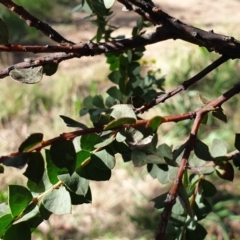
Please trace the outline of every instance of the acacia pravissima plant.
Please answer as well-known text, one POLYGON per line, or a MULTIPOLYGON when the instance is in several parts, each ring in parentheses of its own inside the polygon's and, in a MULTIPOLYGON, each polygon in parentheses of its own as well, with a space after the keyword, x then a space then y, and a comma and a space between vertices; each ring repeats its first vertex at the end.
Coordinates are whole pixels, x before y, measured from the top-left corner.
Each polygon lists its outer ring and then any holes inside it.
POLYGON ((84 106, 80 111, 80 116, 89 114, 93 126, 87 126, 66 116, 60 116, 68 126, 80 129, 65 133, 48 140, 44 139, 43 133, 33 133, 21 144, 16 152, 0 157, 0 171, 4 174, 4 167, 12 166, 18 168, 28 165, 24 174, 28 179, 27 186, 8 185, 8 204, 0 203, 0 239, 11 240, 17 236, 24 240, 31 239, 31 234, 41 222, 49 218, 51 214, 63 214, 70 213, 72 205, 90 203, 92 199, 89 181, 105 181, 111 179, 111 172, 115 165, 115 154, 119 153, 124 161, 132 161, 135 167, 145 166, 152 177, 158 179, 160 183, 170 185, 169 191, 153 199, 155 206, 159 211, 160 219, 156 226, 156 239, 204 239, 207 233, 199 221, 205 218, 212 209, 208 201, 217 191, 213 183, 205 177, 216 172, 219 177, 232 182, 234 178, 233 163, 238 169, 240 165, 240 134, 235 134, 235 151, 229 152, 220 140, 215 139, 210 147, 198 138, 198 131, 207 120, 209 113, 226 123, 227 117, 220 106, 240 92, 240 83, 233 83, 232 87, 217 98, 210 101, 201 96, 202 107, 187 113, 174 113, 169 116, 156 116, 149 119, 142 119, 138 115, 188 89, 188 87, 200 81, 209 73, 225 62, 240 58, 240 42, 232 37, 217 34, 212 31, 207 32, 184 23, 170 16, 151 1, 143 0, 118 0, 123 6, 123 11, 135 11, 140 17, 132 31, 132 38, 113 38, 112 34, 116 28, 109 23, 112 13, 111 9, 115 0, 83 0, 80 6, 82 10, 87 9, 90 21, 97 25, 97 34, 86 43, 75 43, 63 37, 50 26, 10 0, 0 0, 1 5, 26 20, 27 26, 35 28, 53 40, 56 44, 46 46, 13 44, 9 40, 7 23, 0 19, 0 51, 17 52, 46 53, 44 56, 26 59, 0 71, 0 78, 8 76, 22 83, 38 83, 44 74, 51 76, 57 71, 59 62, 75 58, 104 54, 110 70, 108 78, 114 85, 107 90, 107 97, 101 95, 89 96, 82 100, 84 106), (159 76, 158 70, 150 70, 146 75, 142 75, 140 60, 144 54, 144 46, 168 39, 180 39, 218 53, 220 57, 194 76, 172 90, 164 92, 163 85, 165 79, 159 76), (192 119, 189 136, 185 143, 175 149, 158 140, 157 129, 169 122, 177 122, 192 119), (150 33, 146 33, 145 29, 153 25, 157 27, 150 33), (72 140, 78 137, 79 139, 77 149, 72 140))

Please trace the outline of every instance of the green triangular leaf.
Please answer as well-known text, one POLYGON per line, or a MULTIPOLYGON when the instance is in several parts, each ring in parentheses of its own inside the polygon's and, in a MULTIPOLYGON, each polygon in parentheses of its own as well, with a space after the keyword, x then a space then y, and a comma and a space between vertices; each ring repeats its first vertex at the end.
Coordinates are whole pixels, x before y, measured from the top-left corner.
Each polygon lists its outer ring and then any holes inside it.
POLYGON ((82 177, 90 180, 101 181, 105 181, 110 179, 111 175, 111 171, 110 169, 106 170, 103 170, 95 166, 95 165, 91 160, 87 165, 82 168, 81 167, 78 171, 77 169, 77 174, 78 174, 82 177))
POLYGON ((93 105, 97 107, 98 108, 103 108, 104 109, 105 108, 103 98, 101 95, 97 95, 93 97, 92 101, 93 105))
POLYGON ((28 155, 25 153, 21 153, 15 156, 11 157, 10 157, 6 159, 3 161, 3 165, 7 166, 11 166, 17 168, 23 168, 26 164, 28 161, 28 155))
POLYGON ((57 176, 61 174, 63 174, 68 173, 68 172, 67 168, 60 168, 56 166, 53 162, 51 158, 50 151, 49 149, 45 149, 46 166, 46 170, 48 178, 51 183, 51 184, 55 184, 59 181, 57 176))
MULTIPOLYGON (((111 87, 107 90, 107 92, 109 95, 111 97, 120 101, 124 100, 123 99, 123 95, 121 91, 115 86, 111 87)), ((111 78, 110 80, 112 81, 111 78)))
POLYGON ((48 211, 58 215, 66 214, 71 212, 71 200, 69 192, 67 191, 65 187, 62 186, 57 189, 54 189, 46 194, 45 195, 42 201, 42 202, 44 206, 48 211))
POLYGON ((76 163, 76 154, 74 146, 71 140, 63 140, 61 141, 53 142, 50 148, 50 154, 52 161, 57 167, 62 168, 67 168, 70 174, 72 174, 75 169, 76 163))
POLYGON ((186 189, 183 185, 184 184, 180 184, 179 191, 179 197, 178 195, 180 202, 180 203, 187 214, 192 218, 194 217, 194 214, 192 209, 190 205, 189 199, 186 189))
POLYGON ((151 201, 155 203, 154 206, 156 209, 161 209, 165 207, 165 203, 168 193, 169 192, 166 192, 161 195, 151 200, 151 201))
POLYGON ((207 145, 198 139, 197 138, 194 146, 194 152, 198 158, 199 158, 206 161, 212 161, 213 159, 209 151, 209 149, 207 145))
POLYGON ((221 178, 225 180, 233 181, 234 177, 234 170, 232 166, 229 162, 227 162, 216 166, 215 168, 217 175, 221 178))
MULTIPOLYGON (((118 84, 119 82, 120 77, 121 79, 121 75, 119 71, 118 70, 114 70, 116 71, 112 71, 108 76, 108 79, 114 83, 118 84)), ((116 86, 109 88, 107 92, 111 97, 112 96, 116 95, 114 93, 115 90, 112 89, 117 89, 118 92, 117 92, 120 96, 120 100, 119 97, 117 97, 115 98, 121 101, 122 99, 122 93, 118 90, 116 86), (109 90, 110 92, 109 94, 108 92, 109 90), (112 90, 112 94, 111 92, 112 90)), ((118 62, 116 62, 116 65, 118 65, 118 62)), ((112 70, 114 69, 109 69, 112 70)))
POLYGON ((39 183, 41 180, 42 179, 45 168, 44 167, 44 160, 41 153, 39 152, 31 152, 29 153, 28 154, 29 159, 28 164, 28 166, 26 170, 23 174, 29 179, 34 182, 39 183))
POLYGON ((110 96, 108 96, 105 101, 105 105, 109 108, 110 108, 116 103, 115 100, 116 102, 115 98, 114 98, 110 96))
POLYGON ((42 142, 43 138, 43 134, 41 133, 33 133, 35 134, 31 134, 20 146, 18 150, 20 151, 18 152, 22 152, 26 151, 39 143, 42 142))
POLYGON ((205 218, 212 210, 212 208, 208 201, 204 198, 202 194, 197 194, 197 196, 196 196, 194 205, 193 209, 197 217, 197 218, 199 221, 205 218))
POLYGON ((97 148, 102 148, 107 146, 111 144, 115 139, 115 135, 111 135, 110 137, 106 139, 102 142, 95 145, 94 147, 97 148))
POLYGON ((81 136, 80 141, 80 146, 82 150, 85 150, 90 152, 94 150, 95 148, 94 146, 97 144, 102 142, 102 140, 100 136, 94 133, 90 134, 81 136))
POLYGON ((126 143, 127 142, 118 142, 114 141, 112 145, 113 145, 114 149, 116 152, 116 153, 125 154, 131 154, 132 150, 126 143))
POLYGON ((28 178, 27 186, 31 191, 32 192, 38 193, 42 193, 44 192, 52 186, 52 185, 49 181, 48 177, 46 173, 46 171, 45 171, 41 180, 37 185, 37 183, 32 181, 29 179, 28 178))
POLYGON ((133 163, 135 167, 139 167, 143 166, 148 163, 157 164, 166 164, 166 163, 164 159, 160 157, 155 154, 153 154, 146 152, 143 150, 138 149, 134 149, 132 152, 131 158, 133 163))
POLYGON ((136 115, 133 110, 131 106, 126 104, 116 104, 118 105, 114 105, 111 109, 113 109, 112 113, 111 111, 111 116, 116 119, 123 118, 131 118, 136 119, 136 115))
POLYGON ((183 215, 185 212, 185 210, 182 205, 180 201, 179 197, 176 198, 176 203, 174 205, 172 209, 172 213, 179 216, 183 215))
POLYGON ((158 146, 157 150, 157 154, 161 157, 167 162, 170 163, 172 161, 173 157, 172 149, 166 144, 160 144, 162 145, 158 146))
POLYGON ((220 140, 216 139, 214 139, 212 143, 212 145, 210 149, 210 154, 211 152, 212 157, 216 158, 217 157, 225 156, 227 154, 227 150, 225 146, 220 140))
POLYGON ((30 191, 26 188, 22 186, 16 185, 9 185, 8 188, 8 199, 9 205, 11 212, 12 216, 15 217, 19 215, 28 205, 31 201, 33 197, 30 191))
POLYGON ((124 142, 126 139, 126 134, 124 129, 122 129, 119 131, 118 132, 116 136, 116 141, 119 142, 124 142))
POLYGON ((29 226, 24 222, 14 225, 11 225, 11 227, 7 229, 6 234, 5 232, 3 240, 15 240, 13 239, 22 240, 31 240, 31 232, 29 226))
POLYGON ((220 108, 216 109, 216 110, 212 112, 213 117, 214 117, 226 123, 227 123, 227 117, 224 112, 222 108, 220 108))
POLYGON ((83 106, 87 109, 95 108, 94 107, 92 103, 92 96, 88 95, 90 96, 87 96, 87 97, 83 99, 83 106))
POLYGON ((14 222, 14 224, 18 224, 18 223, 27 221, 32 218, 38 215, 39 211, 39 209, 37 205, 33 204, 31 204, 30 208, 28 205, 27 210, 24 211, 24 213, 23 217, 22 217, 18 220, 14 222))
POLYGON ((136 119, 134 118, 125 117, 123 118, 119 118, 114 120, 107 124, 104 128, 104 130, 109 130, 115 128, 119 126, 122 126, 124 124, 132 124, 136 123, 136 119))
POLYGON ((6 215, 2 215, 0 218, 0 236, 5 232, 7 228, 10 224, 13 218, 11 214, 4 214, 6 215))
POLYGON ((80 177, 77 173, 73 173, 71 176, 68 174, 63 174, 58 176, 59 180, 61 180, 67 188, 78 195, 82 195, 85 196, 88 190, 89 181, 87 179, 80 177))
POLYGON ((43 218, 41 217, 39 213, 37 213, 39 214, 27 220, 26 222, 30 228, 30 231, 33 232, 34 232, 39 225, 43 222, 43 218))
POLYGON ((176 176, 178 169, 178 168, 165 165, 148 164, 147 167, 147 169, 149 173, 153 178, 157 178, 158 179, 160 183, 165 184, 170 183, 168 182, 173 182, 176 176))
POLYGON ((0 30, 1 28, 0 35, 0 43, 1 45, 5 45, 9 44, 8 39, 9 41, 9 34, 8 29, 4 21, 0 18, 0 30))
POLYGON ((78 195, 73 192, 70 191, 69 194, 70 192, 71 201, 72 205, 78 205, 82 204, 87 203, 87 204, 92 202, 92 197, 90 187, 89 187, 87 192, 85 196, 81 195, 78 195))
POLYGON ((66 116, 60 115, 60 116, 66 124, 68 127, 72 127, 76 128, 87 129, 87 126, 86 125, 76 121, 66 116))
POLYGON ((83 150, 82 150, 78 152, 77 155, 77 161, 76 165, 77 169, 87 158, 90 158, 91 154, 90 152, 83 150))
POLYGON ((96 152, 91 155, 91 162, 98 168, 105 170, 113 169, 115 165, 116 161, 114 156, 110 149, 107 148, 100 151, 96 152))
POLYGON ((215 185, 214 185, 209 181, 205 179, 203 179, 201 183, 202 183, 202 194, 206 197, 212 197, 217 193, 217 189, 216 189, 215 185))
POLYGON ((41 216, 44 220, 48 220, 52 213, 53 212, 48 211, 45 207, 41 201, 39 208, 39 211, 41 216))
POLYGON ((144 127, 132 128, 133 127, 129 128, 127 132, 126 133, 127 140, 126 141, 128 145, 132 148, 139 148, 148 146, 152 142, 154 135, 153 135, 151 130, 144 127))
POLYGON ((146 127, 150 127, 151 128, 153 132, 155 132, 161 124, 163 120, 164 119, 160 116, 157 116, 153 117, 153 118, 149 120, 148 125, 147 123, 146 127))
POLYGON ((202 240, 204 240, 207 234, 207 232, 205 228, 201 225, 198 222, 197 225, 194 231, 192 230, 187 229, 186 234, 186 239, 202 240))

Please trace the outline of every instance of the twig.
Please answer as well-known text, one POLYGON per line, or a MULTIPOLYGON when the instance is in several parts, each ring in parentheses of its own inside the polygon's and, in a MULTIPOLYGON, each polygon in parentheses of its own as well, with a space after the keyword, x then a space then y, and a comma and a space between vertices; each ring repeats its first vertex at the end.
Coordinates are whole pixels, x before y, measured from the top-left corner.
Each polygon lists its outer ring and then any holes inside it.
POLYGON ((186 144, 186 145, 183 156, 181 161, 177 175, 165 201, 165 206, 162 214, 161 215, 160 223, 159 224, 156 235, 156 240, 160 240, 164 239, 169 219, 170 219, 171 214, 173 206, 174 206, 182 178, 183 175, 187 165, 188 159, 193 148, 196 138, 197 132, 199 128, 201 121, 202 118, 204 114, 205 113, 199 112, 196 116, 191 132, 190 136, 186 144))
POLYGON ((181 39, 185 41, 199 46, 203 46, 207 48, 210 52, 214 51, 222 55, 226 55, 232 58, 239 58, 240 50, 240 42, 232 37, 214 33, 213 30, 207 31, 194 27, 183 22, 169 15, 159 8, 154 6, 150 3, 152 1, 132 0, 117 0, 121 3, 127 7, 128 6, 143 17, 151 22, 156 25, 162 25, 157 28, 159 34, 166 36, 172 36, 170 38, 175 40, 177 39, 181 39), (141 7, 141 11, 137 11, 135 10, 141 7))
MULTIPOLYGON (((116 41, 96 43, 91 42, 75 44, 65 39, 54 30, 47 25, 28 13, 23 8, 18 6, 11 1, 4 0, 0 0, 1 3, 13 11, 17 13, 26 20, 30 19, 43 33, 54 38, 56 42, 63 43, 59 46, 26 46, 9 44, 7 45, 0 45, 0 51, 17 52, 27 52, 40 53, 61 52, 61 57, 58 61, 55 54, 54 59, 47 62, 53 61, 60 62, 67 59, 84 56, 92 56, 105 53, 116 52, 152 44, 170 39, 180 39, 201 46, 205 46, 210 51, 215 51, 228 58, 240 58, 240 42, 231 37, 213 33, 202 30, 186 24, 170 16, 158 8, 152 6, 153 5, 140 0, 131 0, 130 2, 137 2, 137 4, 143 4, 143 10, 152 18, 156 19, 157 23, 162 25, 157 28, 154 32, 132 38, 116 41), (69 44, 63 44, 64 43, 71 43, 69 44)), ((17 68, 25 68, 34 67, 46 64, 46 59, 51 59, 53 55, 36 58, 31 61, 31 64, 21 63, 11 66, 10 69, 17 68)), ((0 71, 0 78, 8 76, 9 68, 0 71)), ((119 2, 126 3, 126 2, 131 5, 127 0, 123 0, 119 2)), ((225 58, 223 57, 220 61, 221 61, 225 58)))
MULTIPOLYGON (((209 168, 209 167, 213 167, 216 166, 216 162, 212 161, 210 161, 205 164, 201 166, 195 167, 187 166, 187 170, 191 172, 192 173, 198 174, 202 174, 203 170, 209 168)), ((239 151, 238 150, 234 150, 236 151, 233 151, 225 155, 226 159, 225 161, 229 161, 233 159, 234 156, 239 155, 239 151)))
POLYGON ((70 45, 74 44, 74 43, 66 39, 62 36, 50 26, 46 23, 43 22, 31 14, 27 11, 21 6, 19 6, 10 0, 0 0, 0 3, 7 7, 9 10, 17 14, 20 18, 24 19, 29 27, 35 27, 35 28, 43 33, 52 40, 58 43, 63 44, 70 44, 70 45))
POLYGON ((57 53, 42 57, 27 59, 24 60, 24 61, 11 66, 0 71, 0 79, 8 76, 10 71, 13 69, 31 68, 32 67, 43 66, 52 63, 57 63, 57 64, 65 60, 66 60, 79 57, 79 55, 75 53, 57 53))
POLYGON ((146 103, 141 107, 137 109, 135 109, 135 113, 142 113, 146 111, 156 105, 164 102, 168 99, 172 97, 182 91, 187 89, 190 86, 194 84, 200 80, 209 73, 228 60, 230 59, 226 56, 222 56, 219 58, 204 69, 200 72, 188 80, 185 81, 180 85, 174 89, 167 93, 161 95, 155 99, 150 102, 146 103))
MULTIPOLYGON (((210 102, 204 106, 200 109, 193 112, 189 112, 184 114, 179 114, 168 116, 162 117, 162 125, 163 123, 172 122, 177 122, 182 121, 187 119, 191 119, 195 118, 195 122, 197 117, 198 116, 214 110, 216 108, 221 106, 224 102, 228 100, 236 94, 240 92, 240 83, 238 84, 237 84, 231 89, 216 99, 210 102)), ((42 142, 36 145, 27 151, 25 152, 28 152, 39 151, 45 147, 50 146, 53 142, 60 141, 66 139, 70 140, 75 138, 79 136, 86 135, 92 133, 99 133, 104 131, 104 126, 102 127, 96 127, 84 129, 62 134, 58 137, 53 138, 46 141, 42 141, 42 142)), ((113 130, 119 130, 123 128, 135 127, 148 125, 148 124, 151 119, 149 120, 139 120, 135 122, 137 123, 131 124, 124 124, 120 126, 110 129, 113 130)), ((13 153, 8 156, 4 156, 0 157, 0 163, 7 159, 17 155, 22 154, 22 152, 17 152, 13 153)))
POLYGON ((204 178, 204 175, 201 175, 199 180, 194 190, 194 192, 190 201, 190 207, 193 208, 197 194, 198 194, 200 187, 204 178))
POLYGON ((187 166, 188 159, 192 150, 194 146, 197 135, 198 130, 203 116, 212 109, 219 107, 225 102, 231 98, 236 94, 240 92, 240 83, 236 85, 228 91, 216 99, 210 102, 196 112, 196 116, 193 125, 189 138, 187 141, 186 145, 180 165, 177 175, 171 188, 167 197, 165 207, 161 216, 160 222, 157 231, 156 236, 156 240, 163 240, 166 233, 166 229, 171 215, 172 209, 175 203, 181 181, 182 181, 182 177, 187 166))

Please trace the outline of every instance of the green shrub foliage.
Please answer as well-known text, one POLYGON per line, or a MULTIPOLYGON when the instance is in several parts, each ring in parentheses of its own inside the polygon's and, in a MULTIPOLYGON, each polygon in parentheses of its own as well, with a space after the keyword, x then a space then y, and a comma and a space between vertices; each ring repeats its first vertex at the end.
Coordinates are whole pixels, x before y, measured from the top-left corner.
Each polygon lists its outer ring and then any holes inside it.
MULTIPOLYGON (((4 174, 4 168, 9 167, 21 168, 27 166, 24 175, 28 180, 26 186, 14 185, 8 185, 8 203, 0 203, 0 238, 5 240, 22 239, 31 239, 31 234, 41 222, 48 219, 53 213, 58 215, 70 213, 72 205, 87 204, 93 201, 89 181, 106 181, 110 179, 116 163, 116 154, 120 154, 124 162, 131 161, 135 167, 146 167, 149 174, 162 184, 168 186, 168 190, 152 200, 160 216, 160 220, 156 225, 156 239, 192 239, 199 240, 204 239, 208 233, 200 221, 208 216, 214 210, 209 200, 218 192, 210 175, 214 174, 227 181, 234 181, 234 166, 239 169, 240 134, 235 135, 235 151, 230 153, 224 143, 219 139, 215 139, 210 146, 198 137, 198 129, 208 125, 208 115, 227 123, 227 117, 220 106, 226 101, 239 92, 239 83, 215 100, 207 100, 204 96, 200 96, 202 107, 180 115, 175 109, 174 115, 168 116, 154 116, 149 119, 141 119, 140 114, 163 102, 202 78, 209 72, 230 58, 238 58, 230 51, 218 49, 218 44, 215 49, 201 39, 198 43, 199 29, 192 29, 191 37, 195 38, 195 44, 203 45, 209 50, 219 52, 222 56, 216 61, 204 72, 185 82, 170 92, 164 92, 165 77, 161 75, 160 69, 149 69, 146 74, 143 70, 143 64, 141 60, 144 55, 147 38, 146 31, 150 26, 160 24, 169 26, 170 39, 180 38, 180 28, 173 31, 169 21, 170 16, 163 12, 150 1, 130 0, 121 0, 124 11, 136 11, 141 16, 132 29, 132 39, 126 39, 122 36, 111 37, 116 27, 109 24, 113 14, 111 9, 116 0, 85 0, 73 10, 85 11, 90 15, 86 18, 97 26, 97 33, 90 42, 82 45, 86 55, 105 54, 106 62, 109 66, 110 73, 107 77, 112 84, 104 95, 90 95, 83 99, 80 116, 89 115, 92 123, 90 127, 67 116, 60 116, 67 126, 76 129, 49 140, 45 139, 43 133, 33 133, 21 144, 16 152, 0 158, 0 172, 4 174), (175 147, 162 142, 157 133, 158 129, 164 124, 171 122, 180 122, 188 119, 194 119, 188 122, 188 138, 182 145, 175 147)), ((34 59, 30 59, 22 65, 15 65, 1 72, 1 78, 10 75, 14 80, 24 83, 36 83, 40 81, 43 74, 50 76, 56 72, 59 62, 74 57, 79 57, 82 52, 78 52, 77 45, 65 39, 49 26, 41 25, 40 21, 35 22, 20 8, 14 6, 18 15, 22 13, 22 17, 32 26, 46 34, 51 33, 50 38, 58 43, 55 49, 56 53, 62 48, 62 55, 51 55, 44 57, 38 62, 34 59)), ((0 45, 12 51, 7 24, 1 18, 0 23, 0 45)), ((1 1, 8 8, 13 10, 12 1, 1 1)), ((172 24, 182 24, 179 20, 175 20, 172 24)), ((154 35, 161 35, 161 27, 154 35)), ((41 51, 37 47, 33 52, 41 51)), ((42 48, 47 50, 50 45, 42 48)))

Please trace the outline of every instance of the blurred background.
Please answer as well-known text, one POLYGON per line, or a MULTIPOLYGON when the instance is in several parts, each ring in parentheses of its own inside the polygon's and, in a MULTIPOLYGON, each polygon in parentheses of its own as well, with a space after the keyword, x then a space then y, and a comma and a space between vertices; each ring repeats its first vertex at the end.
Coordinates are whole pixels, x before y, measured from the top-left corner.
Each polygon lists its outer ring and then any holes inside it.
MULTIPOLYGON (((44 133, 45 139, 53 138, 63 132, 73 131, 65 126, 59 115, 65 115, 92 126, 88 117, 79 118, 79 111, 82 106, 82 100, 88 95, 102 94, 111 86, 107 78, 109 71, 104 55, 86 58, 74 59, 60 64, 58 72, 50 77, 44 77, 40 83, 35 85, 24 85, 7 78, 0 80, 0 154, 4 155, 16 151, 21 142, 29 135, 40 130, 44 133)), ((153 208, 153 203, 149 201, 159 195, 164 189, 157 180, 152 179, 146 172, 146 168, 134 168, 131 163, 123 163, 120 158, 109 183, 101 183, 91 182, 93 201, 91 205, 73 206, 72 215, 58 216, 51 216, 49 220, 41 224, 33 239, 63 240, 72 239, 137 239, 142 240, 153 239, 154 233, 158 219, 157 213, 153 208)), ((204 49, 179 41, 170 40, 165 42, 155 44, 147 47, 144 58, 143 69, 147 63, 151 68, 160 68, 162 75, 166 77, 165 90, 169 91, 198 72, 220 56, 214 53, 209 53, 204 49)), ((239 14, 240 2, 236 0, 220 0, 216 3, 205 0, 186 0, 181 3, 175 0, 163 1, 157 0, 153 1, 169 14, 187 23, 203 29, 240 38, 239 26, 240 22, 239 14)), ((46 22, 66 38, 74 42, 86 42, 95 36, 96 27, 83 18, 87 15, 77 9, 81 0, 55 0, 47 1, 15 0, 16 3, 23 6, 36 17, 46 22)), ((168 115, 188 112, 200 107, 201 103, 198 99, 198 93, 210 99, 214 99, 239 81, 238 73, 240 69, 239 61, 231 60, 214 71, 203 79, 200 83, 193 86, 188 91, 145 113, 143 117, 149 118, 157 114, 168 115)), ((213 177, 219 192, 212 200, 214 212, 207 217, 202 224, 209 230, 207 240, 222 239, 240 239, 239 200, 239 175, 236 171, 236 177, 233 183, 223 181, 213 177)), ((207 126, 201 126, 200 139, 209 144, 216 138, 221 139, 226 145, 229 151, 233 151, 234 134, 239 132, 240 114, 236 112, 240 107, 239 95, 235 97, 222 106, 228 117, 228 124, 209 117, 207 126)), ((24 21, 0 4, 0 16, 8 26, 11 43, 18 44, 33 45, 56 44, 35 29, 27 27, 24 21)), ((190 121, 185 121, 177 124, 169 124, 159 129, 159 143, 165 143, 175 146, 184 142, 191 127, 190 121)), ((114 34, 118 35, 123 34, 127 37, 131 37, 131 27, 135 25, 138 15, 134 13, 121 11, 122 6, 118 3, 113 7, 114 13, 112 23, 118 27, 114 34)), ((23 184, 27 181, 21 175, 22 171, 14 169, 6 169, 5 173, 0 176, 0 203, 7 200, 7 184, 23 184)), ((23 60, 26 57, 37 56, 32 54, 15 54, 0 52, 0 65, 1 69, 23 60)))

